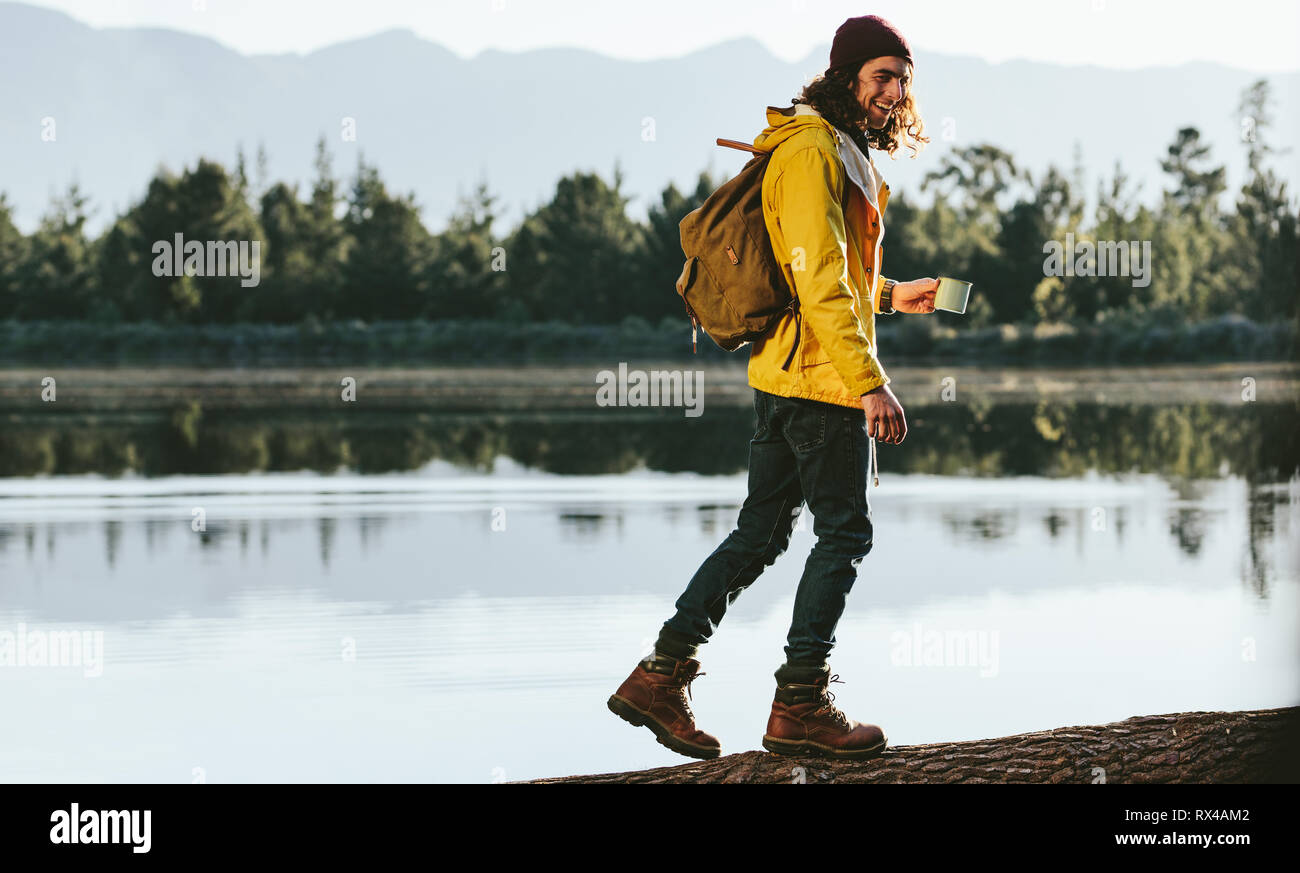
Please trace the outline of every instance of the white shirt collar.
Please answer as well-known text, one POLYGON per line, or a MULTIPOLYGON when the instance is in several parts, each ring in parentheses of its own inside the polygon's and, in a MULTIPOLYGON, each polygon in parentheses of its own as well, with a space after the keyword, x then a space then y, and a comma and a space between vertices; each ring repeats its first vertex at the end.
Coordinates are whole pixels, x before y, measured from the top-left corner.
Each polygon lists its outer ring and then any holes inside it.
POLYGON ((879 211, 879 190, 883 181, 870 158, 864 155, 852 139, 840 131, 836 130, 838 149, 849 177, 863 192, 869 202, 879 211))

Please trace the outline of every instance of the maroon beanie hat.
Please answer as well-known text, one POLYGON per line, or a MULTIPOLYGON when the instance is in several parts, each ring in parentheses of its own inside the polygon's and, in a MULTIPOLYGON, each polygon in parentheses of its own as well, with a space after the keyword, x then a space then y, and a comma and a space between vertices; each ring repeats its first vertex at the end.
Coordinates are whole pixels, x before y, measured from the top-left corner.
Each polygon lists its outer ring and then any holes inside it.
POLYGON ((882 56, 899 56, 912 63, 910 47, 900 32, 891 24, 878 16, 869 15, 847 19, 837 30, 832 45, 828 70, 882 56))

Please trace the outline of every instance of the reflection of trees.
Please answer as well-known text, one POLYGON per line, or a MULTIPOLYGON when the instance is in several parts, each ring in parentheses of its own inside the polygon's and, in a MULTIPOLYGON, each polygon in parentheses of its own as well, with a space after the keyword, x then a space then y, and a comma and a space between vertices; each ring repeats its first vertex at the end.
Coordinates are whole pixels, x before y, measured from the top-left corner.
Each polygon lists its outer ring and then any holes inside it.
POLYGON ((1180 550, 1192 557, 1199 555, 1206 535, 1206 513, 1198 508, 1179 508, 1173 512, 1170 521, 1170 530, 1175 536, 1180 550))
POLYGON ((0 476, 31 476, 58 472, 57 453, 54 446, 55 433, 48 429, 24 431, 6 424, 5 430, 0 431, 0 476))
POLYGON ((978 514, 969 523, 970 528, 974 535, 980 538, 993 540, 1002 539, 1012 534, 1015 529, 1014 518, 1010 513, 990 511, 978 514))
MULTIPOLYGON (((93 418, 13 415, 0 433, 0 476, 94 473, 115 476, 130 471, 151 475, 309 470, 326 473, 344 469, 375 473, 412 470, 438 459, 466 469, 489 470, 497 458, 509 457, 526 466, 558 473, 610 474, 642 466, 658 471, 727 474, 745 471, 754 419, 749 407, 713 407, 702 418, 685 418, 679 409, 482 415, 379 412, 208 411, 194 404, 167 415, 101 414, 93 418)), ((1074 477, 1093 470, 1104 473, 1153 472, 1175 483, 1221 477, 1223 469, 1255 483, 1283 481, 1300 468, 1300 439, 1293 405, 1254 403, 1231 407, 1202 404, 1126 406, 1041 402, 978 407, 950 402, 909 409, 910 439, 902 446, 880 445, 880 465, 886 471, 948 475, 1074 477)))
POLYGON ((319 551, 322 567, 327 568, 329 564, 329 559, 332 551, 336 533, 337 520, 329 516, 322 516, 318 522, 319 551))
MULTIPOLYGON (((149 518, 141 521, 146 553, 152 561, 168 540, 196 538, 201 551, 212 553, 234 548, 243 559, 255 538, 264 563, 269 557, 271 535, 306 528, 314 530, 321 568, 330 567, 343 528, 355 530, 363 554, 382 545, 380 537, 392 517, 383 514, 361 515, 347 521, 334 517, 253 520, 209 515, 206 530, 193 533, 186 511, 170 519, 149 518)), ((1288 506, 1290 487, 1246 484, 1248 533, 1242 546, 1238 576, 1257 599, 1267 599, 1279 572, 1271 551, 1274 546, 1286 547, 1285 531, 1278 531, 1278 506, 1288 506)), ((89 530, 101 529, 105 566, 111 571, 117 564, 128 523, 110 519, 92 522, 0 523, 0 555, 21 547, 30 562, 43 539, 47 558, 53 560, 58 534, 77 541, 89 530)), ((1018 534, 1021 510, 987 509, 960 503, 944 504, 937 520, 948 538, 997 546, 1018 534)), ((1082 547, 1084 538, 1113 535, 1118 546, 1127 526, 1125 506, 1106 507, 1106 527, 1098 527, 1087 508, 1046 510, 1040 519, 1047 537, 1054 540, 1066 535, 1082 547)), ((1194 559, 1201 556, 1211 524, 1222 519, 1226 511, 1209 502, 1206 506, 1173 506, 1166 516, 1168 531, 1180 551, 1194 559)), ((623 536, 624 516, 619 509, 563 509, 558 514, 560 533, 567 541, 584 542, 623 536)), ((682 521, 693 510, 695 524, 712 538, 725 535, 734 525, 737 508, 734 504, 701 504, 688 508, 680 504, 668 504, 662 509, 669 521, 682 521)), ((1205 502, 1210 499, 1203 489, 1186 480, 1175 480, 1178 502, 1205 502)), ((492 516, 484 515, 485 527, 492 516)))
POLYGON ((1000 510, 987 510, 971 514, 949 511, 942 515, 941 522, 949 535, 955 538, 964 538, 993 541, 1001 540, 1013 535, 1016 530, 1016 519, 1014 513, 1000 510))
POLYGON ((1289 498, 1285 493, 1273 489, 1251 486, 1248 496, 1248 541, 1246 545, 1246 564, 1241 574, 1254 593, 1263 598, 1268 596, 1268 582, 1275 575, 1264 546, 1274 541, 1276 506, 1286 502, 1289 498))
POLYGON ((122 535, 122 522, 111 518, 104 523, 104 535, 106 563, 110 569, 114 568, 120 547, 122 535))
POLYGON ((606 515, 598 513, 568 512, 562 512, 559 517, 561 532, 567 539, 592 542, 598 540, 608 519, 606 515))
POLYGON ((362 516, 359 520, 359 537, 362 553, 366 554, 371 547, 378 543, 388 520, 386 516, 380 515, 362 516))

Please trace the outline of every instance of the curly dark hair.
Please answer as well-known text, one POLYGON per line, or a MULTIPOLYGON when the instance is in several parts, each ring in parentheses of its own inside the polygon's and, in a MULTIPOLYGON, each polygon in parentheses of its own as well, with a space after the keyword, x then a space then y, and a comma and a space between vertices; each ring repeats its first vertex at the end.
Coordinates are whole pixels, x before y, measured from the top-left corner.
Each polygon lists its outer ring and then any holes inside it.
POLYGON ((912 88, 908 88, 906 95, 891 113, 884 128, 874 129, 867 126, 867 113, 855 96, 856 81, 865 61, 831 69, 811 81, 792 102, 808 104, 815 109, 829 122, 849 135, 865 154, 869 147, 885 151, 892 156, 904 144, 914 153, 910 157, 914 158, 930 139, 923 135, 924 125, 914 98, 912 88))

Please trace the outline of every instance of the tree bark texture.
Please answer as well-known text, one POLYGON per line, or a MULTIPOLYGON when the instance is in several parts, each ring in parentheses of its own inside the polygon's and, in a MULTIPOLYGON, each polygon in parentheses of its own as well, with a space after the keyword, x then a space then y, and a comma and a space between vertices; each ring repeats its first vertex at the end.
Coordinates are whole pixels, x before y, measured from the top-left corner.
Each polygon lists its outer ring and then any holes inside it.
MULTIPOLYGON (((1231 712, 1192 712, 1134 717, 1112 724, 1068 727, 983 740, 891 747, 874 760, 857 762, 810 757, 785 757, 761 751, 748 751, 711 760, 649 770, 531 780, 532 784, 588 783, 625 784, 745 783, 752 784, 959 783, 1300 783, 1300 706, 1278 709, 1231 712)), ((644 741, 654 742, 647 730, 644 741)))

